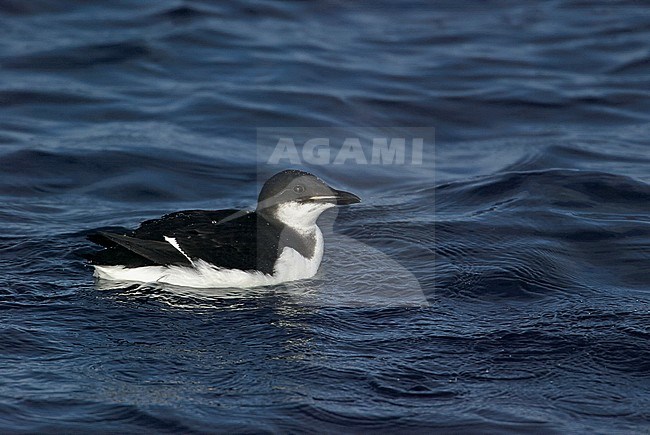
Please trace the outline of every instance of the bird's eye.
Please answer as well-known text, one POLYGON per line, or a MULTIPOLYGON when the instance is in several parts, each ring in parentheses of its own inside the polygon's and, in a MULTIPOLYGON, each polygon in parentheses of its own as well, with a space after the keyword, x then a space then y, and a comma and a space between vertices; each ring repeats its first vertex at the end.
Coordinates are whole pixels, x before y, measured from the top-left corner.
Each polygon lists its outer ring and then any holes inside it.
POLYGON ((293 187, 293 191, 297 193, 303 193, 305 191, 305 187, 302 185, 297 185, 293 187))

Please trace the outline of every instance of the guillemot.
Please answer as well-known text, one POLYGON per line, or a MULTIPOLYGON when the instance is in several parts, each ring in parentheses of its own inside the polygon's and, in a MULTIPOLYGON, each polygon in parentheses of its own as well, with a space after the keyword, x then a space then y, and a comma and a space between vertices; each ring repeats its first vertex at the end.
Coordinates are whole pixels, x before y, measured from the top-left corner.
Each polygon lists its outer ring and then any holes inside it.
POLYGON ((190 210, 171 213, 156 219, 145 221, 134 231, 98 232, 88 235, 89 240, 105 248, 100 251, 86 255, 98 278, 119 281, 158 282, 191 287, 237 287, 242 288, 269 285, 313 277, 317 272, 323 256, 324 240, 316 221, 323 211, 337 205, 347 205, 360 202, 360 198, 352 193, 334 189, 313 174, 297 170, 285 170, 268 179, 259 193, 256 211, 228 210, 190 210))

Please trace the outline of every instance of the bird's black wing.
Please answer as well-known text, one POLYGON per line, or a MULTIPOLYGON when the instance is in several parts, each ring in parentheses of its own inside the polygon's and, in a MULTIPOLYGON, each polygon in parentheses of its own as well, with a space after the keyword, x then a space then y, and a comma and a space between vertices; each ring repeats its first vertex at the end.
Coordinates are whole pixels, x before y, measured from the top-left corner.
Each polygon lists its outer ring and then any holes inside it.
POLYGON ((265 273, 272 273, 274 264, 277 258, 279 233, 273 226, 255 213, 232 210, 207 211, 199 210, 189 210, 170 214, 158 219, 143 222, 139 228, 129 234, 98 233, 88 238, 108 248, 88 257, 93 264, 110 265, 123 265, 129 267, 135 267, 151 265, 191 265, 199 259, 219 267, 244 270, 259 270, 265 273), (173 239, 181 251, 170 244, 165 238, 173 239))
POLYGON ((129 267, 135 267, 157 265, 191 265, 191 263, 185 256, 166 241, 162 241, 137 238, 129 235, 106 232, 98 232, 87 237, 92 241, 107 248, 102 251, 85 256, 94 264, 103 265, 123 265, 129 267))

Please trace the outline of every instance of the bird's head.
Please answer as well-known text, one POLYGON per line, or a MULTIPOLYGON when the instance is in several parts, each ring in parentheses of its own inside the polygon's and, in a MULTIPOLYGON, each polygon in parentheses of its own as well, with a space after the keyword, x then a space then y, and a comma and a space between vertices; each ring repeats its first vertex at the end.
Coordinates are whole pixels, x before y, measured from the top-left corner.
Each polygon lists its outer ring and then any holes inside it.
POLYGON ((360 198, 352 193, 332 188, 322 180, 310 173, 298 170, 285 170, 268 179, 259 193, 257 209, 258 212, 295 228, 307 228, 313 226, 321 213, 329 208, 339 205, 347 205, 361 202, 360 198))

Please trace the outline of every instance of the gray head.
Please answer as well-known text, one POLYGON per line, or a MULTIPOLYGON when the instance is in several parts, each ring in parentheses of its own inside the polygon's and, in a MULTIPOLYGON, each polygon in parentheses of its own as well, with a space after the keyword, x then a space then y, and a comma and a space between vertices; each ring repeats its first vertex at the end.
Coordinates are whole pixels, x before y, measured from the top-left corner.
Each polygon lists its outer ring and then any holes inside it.
POLYGON ((287 225, 298 228, 312 227, 322 212, 337 205, 347 205, 361 202, 360 198, 354 194, 332 188, 322 180, 310 173, 298 170, 285 170, 268 179, 259 194, 257 208, 258 212, 278 220, 287 225))

